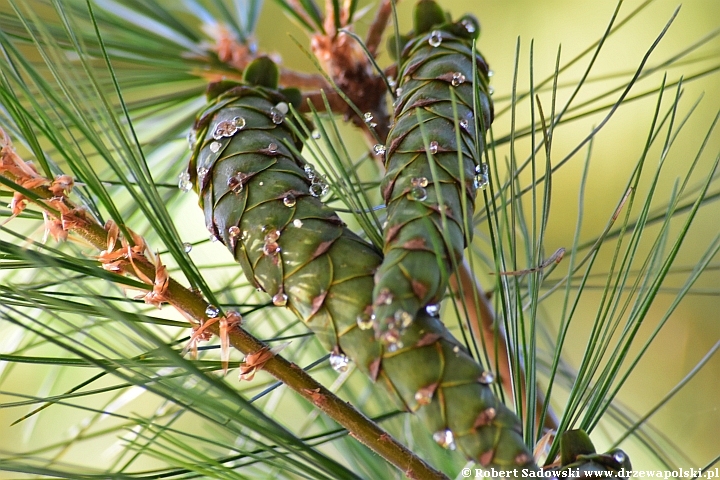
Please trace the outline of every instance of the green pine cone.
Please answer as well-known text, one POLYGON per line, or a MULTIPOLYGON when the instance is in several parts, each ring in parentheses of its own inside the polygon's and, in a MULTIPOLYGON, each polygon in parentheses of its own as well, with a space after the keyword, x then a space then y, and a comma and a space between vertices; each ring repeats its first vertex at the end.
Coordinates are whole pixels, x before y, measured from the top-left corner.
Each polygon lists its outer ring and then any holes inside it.
POLYGON ((632 470, 632 466, 629 457, 621 449, 615 449, 603 454, 597 454, 595 448, 586 432, 582 430, 571 430, 563 433, 560 440, 561 452, 561 466, 552 469, 558 473, 558 478, 579 478, 590 477, 613 478, 629 478, 632 470))
POLYGON ((440 302, 445 293, 454 262, 460 262, 464 248, 472 235, 472 220, 476 191, 487 184, 487 169, 480 161, 484 148, 483 134, 493 120, 493 110, 488 91, 488 66, 478 54, 473 60, 472 43, 480 27, 474 18, 466 17, 455 23, 447 23, 442 11, 433 0, 422 0, 416 8, 414 37, 404 47, 398 66, 398 98, 395 111, 395 122, 389 134, 385 156, 386 175, 381 186, 387 209, 387 224, 385 230, 384 260, 378 271, 373 295, 377 334, 390 343, 395 340, 423 307, 440 302), (474 84, 477 88, 478 119, 474 113, 474 84), (477 75, 473 83, 473 61, 475 62, 477 75), (456 116, 453 109, 453 94, 456 102, 456 116), (456 132, 459 128, 459 145, 456 132))
POLYGON ((372 330, 371 312, 373 276, 382 259, 380 252, 348 230, 336 214, 319 200, 323 187, 321 177, 286 146, 293 145, 299 150, 303 144, 286 125, 294 119, 282 116, 284 96, 268 84, 229 86, 214 90, 209 106, 199 115, 195 128, 198 137, 188 172, 199 196, 209 230, 223 242, 242 266, 248 279, 271 296, 275 304, 289 308, 314 332, 325 347, 332 352, 331 363, 338 370, 345 369, 349 360, 375 381, 385 386, 400 408, 418 413, 438 443, 449 449, 459 449, 465 456, 486 466, 507 469, 519 467, 536 468, 522 438, 520 423, 515 415, 496 398, 488 385, 493 379, 452 336, 438 319, 423 311, 408 327, 401 341, 388 346, 377 340, 372 330))

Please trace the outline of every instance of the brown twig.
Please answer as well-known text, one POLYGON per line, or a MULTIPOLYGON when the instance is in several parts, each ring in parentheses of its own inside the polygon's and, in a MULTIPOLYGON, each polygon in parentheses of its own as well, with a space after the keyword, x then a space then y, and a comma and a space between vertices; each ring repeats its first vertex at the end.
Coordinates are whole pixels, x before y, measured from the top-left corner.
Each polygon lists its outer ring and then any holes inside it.
MULTIPOLYGON (((450 277, 450 286, 454 295, 455 301, 461 311, 466 304, 470 325, 476 338, 482 339, 484 345, 494 345, 497 339, 497 358, 494 349, 488 349, 493 363, 499 366, 497 374, 503 388, 508 395, 512 396, 513 388, 506 336, 503 327, 497 321, 491 302, 481 286, 474 277, 466 260, 456 273, 450 277)), ((547 429, 556 429, 558 424, 557 418, 550 407, 542 425, 547 429)), ((543 411, 544 399, 539 389, 536 398, 536 410, 538 414, 543 411)), ((524 373, 521 369, 521 377, 520 382, 521 388, 520 397, 525 403, 524 373)), ((526 404, 522 404, 522 411, 527 412, 526 404)), ((540 419, 538 415, 535 426, 539 426, 540 419)))
MULTIPOLYGON (((298 366, 276 354, 263 363, 262 368, 305 398, 350 432, 351 436, 363 443, 404 472, 409 478, 426 479, 448 479, 443 473, 434 469, 356 409, 336 396, 298 366)), ((80 208, 76 207, 65 195, 59 198, 51 189, 58 184, 46 179, 41 184, 25 189, 37 195, 37 199, 21 196, 21 201, 31 202, 40 207, 53 219, 64 222, 68 219, 67 229, 80 236, 100 251, 109 253, 122 248, 133 248, 113 239, 113 228, 107 229, 80 208), (63 218, 63 211, 70 212, 63 218)), ((200 325, 209 320, 205 312, 209 304, 196 293, 188 289, 172 278, 163 278, 162 300, 170 304, 200 325)), ((0 140, 4 141, 0 157, 0 175, 20 187, 28 178, 41 179, 36 171, 18 157, 4 132, 0 128, 0 140)), ((117 263, 117 271, 156 283, 154 279, 161 276, 157 264, 142 255, 131 255, 130 260, 117 263)), ((246 355, 253 355, 269 347, 234 323, 228 332, 230 344, 246 355)), ((216 335, 220 335, 220 322, 208 325, 207 330, 216 335)), ((132 240, 136 246, 142 239, 136 238, 132 240)), ((148 291, 154 292, 154 285, 148 285, 148 291)))
MULTIPOLYGON (((392 11, 390 0, 383 0, 380 5, 372 22, 366 37, 365 44, 367 49, 373 56, 377 56, 377 52, 379 45, 386 30, 387 24, 392 11)), ((395 2, 399 4, 399 0, 395 2)))

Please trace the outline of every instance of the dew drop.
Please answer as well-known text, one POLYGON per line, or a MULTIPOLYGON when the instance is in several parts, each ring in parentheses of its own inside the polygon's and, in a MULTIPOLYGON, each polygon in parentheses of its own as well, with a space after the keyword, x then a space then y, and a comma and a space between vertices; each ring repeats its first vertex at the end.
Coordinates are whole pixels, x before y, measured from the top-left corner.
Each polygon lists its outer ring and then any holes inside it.
POLYGON ((492 70, 488 70, 487 75, 489 77, 493 77, 494 75, 494 71, 492 70))
POLYGON ((494 95, 494 89, 491 85, 488 89, 488 92, 490 96, 494 95))
POLYGON ((429 152, 432 154, 436 154, 438 151, 439 146, 438 142, 433 140, 433 141, 430 142, 429 147, 429 152))
POLYGON ((624 452, 620 451, 617 451, 612 454, 614 460, 620 464, 621 464, 626 461, 626 456, 624 452))
POLYGON ((392 304, 394 297, 392 293, 388 290, 386 289, 382 291, 380 296, 382 299, 381 303, 388 306, 392 304))
POLYGON ((230 189, 233 193, 238 194, 243 190, 245 183, 248 177, 245 173, 237 172, 236 174, 228 179, 227 184, 230 189))
POLYGON ((476 174, 474 178, 474 185, 475 189, 485 189, 489 183, 489 177, 487 164, 484 163, 476 166, 475 170, 476 174))
POLYGON ((441 45, 442 41, 443 40, 441 31, 437 30, 433 30, 435 31, 432 31, 428 40, 428 44, 432 47, 437 47, 441 45))
POLYGON ((237 131, 245 127, 245 122, 244 118, 240 117, 236 117, 230 121, 226 120, 219 122, 215 127, 213 131, 213 139, 218 140, 224 137, 232 137, 237 131))
POLYGON ((459 122, 460 127, 464 129, 465 131, 469 131, 469 121, 466 119, 464 119, 459 122))
POLYGON ((228 228, 228 233, 231 238, 236 238, 241 235, 242 232, 238 226, 232 226, 228 228))
POLYGON ((266 232, 264 239, 265 242, 275 242, 279 239, 281 235, 280 231, 274 228, 269 226, 265 226, 261 231, 266 232))
POLYGON ((211 143, 209 149, 210 147, 211 152, 216 153, 219 151, 221 147, 221 143, 215 141, 211 143))
POLYGON ((298 219, 294 219, 296 220, 293 220, 293 224, 296 228, 300 228, 304 225, 303 224, 302 220, 298 219))
POLYGON ((342 373, 347 371, 349 364, 349 360, 347 356, 343 354, 339 353, 332 353, 330 356, 329 361, 332 368, 337 372, 342 373))
POLYGON ((380 156, 385 154, 386 150, 385 146, 381 144, 377 144, 373 146, 373 151, 376 156, 380 156))
POLYGON ((210 234, 209 239, 213 243, 218 241, 218 237, 214 234, 210 234))
POLYGON ((237 116, 233 118, 233 124, 238 130, 242 129, 246 126, 246 122, 244 118, 242 117, 237 116))
POLYGON ((285 306, 287 303, 288 297, 285 293, 281 292, 279 292, 272 297, 272 301, 275 306, 285 306))
POLYGON ((371 112, 367 112, 363 114, 364 122, 371 128, 375 128, 377 125, 377 123, 373 122, 374 117, 372 113, 371 112))
POLYGON ((458 352, 459 354, 460 350, 459 346, 455 345, 453 348, 453 352, 457 354, 458 352))
POLYGON ((410 193, 411 198, 416 201, 423 201, 427 199, 427 191, 425 188, 418 186, 411 188, 410 193))
POLYGON ((283 115, 287 114, 289 110, 289 105, 285 102, 278 102, 280 103, 276 104, 274 108, 283 115))
POLYGON ((467 32, 473 34, 476 30, 476 28, 472 21, 466 18, 460 22, 467 32))
POLYGON ((187 242, 186 242, 182 244, 184 252, 186 253, 190 253, 191 252, 193 247, 191 243, 187 242))
POLYGON ((283 198, 283 204, 287 207, 291 208, 295 206, 296 204, 296 198, 293 194, 289 193, 283 198))
POLYGON ((414 187, 423 187, 423 188, 428 186, 428 179, 425 177, 416 177, 411 179, 411 185, 414 187))
POLYGON ((369 330, 373 328, 374 320, 375 316, 367 313, 363 313, 357 316, 356 320, 358 326, 360 330, 369 330))
POLYGON ((284 119, 284 115, 280 110, 275 107, 272 107, 270 111, 271 117, 272 122, 277 125, 283 123, 284 119))
POLYGON ((329 191, 329 186, 323 181, 321 177, 317 176, 313 180, 311 185, 309 189, 310 193, 313 197, 322 197, 326 195, 329 191))
POLYGON ((275 255, 281 251, 281 249, 277 242, 266 242, 263 247, 263 251, 264 255, 268 256, 272 256, 275 255))
POLYGON ((319 139, 321 138, 321 134, 320 134, 319 130, 315 129, 317 130, 313 130, 311 135, 313 139, 319 139))
POLYGON ((178 187, 181 191, 185 193, 190 191, 192 187, 192 183, 191 182, 189 173, 185 171, 180 174, 178 178, 178 187))
POLYGON ((453 434, 451 430, 446 428, 446 429, 438 431, 433 434, 433 440, 439 445, 444 448, 450 450, 455 450, 456 446, 453 434))
POLYGON ((208 318, 216 318, 219 314, 220 311, 218 307, 214 305, 211 304, 206 307, 205 314, 208 318))
POLYGON ((278 150, 278 145, 275 143, 270 143, 267 148, 267 150, 271 153, 276 153, 278 150))
MULTIPOLYGON (((404 89, 403 91, 403 87, 397 87, 395 92, 397 97, 398 97, 402 96, 404 89)), ((399 98, 398 99, 399 101, 399 98)))
POLYGON ((405 329, 411 325, 413 321, 413 316, 406 311, 401 309, 396 311, 394 315, 395 325, 400 327, 401 329, 405 329))
POLYGON ((426 313, 431 316, 436 318, 439 314, 440 309, 440 305, 438 304, 428 304, 425 308, 426 313))
MULTIPOLYGON (((479 422, 482 425, 487 425, 491 424, 496 417, 497 413, 496 409, 492 407, 488 407, 480 413, 476 421, 476 426, 479 422)), ((525 462, 520 462, 523 463, 525 462)))
POLYGON ((309 180, 314 180, 317 174, 316 173, 313 165, 311 164, 305 164, 304 169, 305 173, 309 180))
POLYGON ((403 347, 403 343, 400 339, 400 332, 396 329, 390 329, 384 333, 382 337, 388 352, 392 353, 397 351, 403 347))
POLYGON ((415 393, 414 398, 419 405, 426 405, 432 402, 432 398, 433 392, 426 388, 424 388, 419 390, 415 393))
POLYGON ((464 74, 460 72, 455 72, 452 77, 451 84, 454 88, 462 84, 466 81, 466 78, 464 74))
POLYGON ((478 379, 479 382, 483 384, 488 385, 492 383, 494 381, 495 377, 493 373, 489 371, 484 371, 480 376, 478 379))
POLYGON ((196 132, 193 128, 188 132, 187 137, 187 139, 190 151, 194 150, 197 140, 196 132))
POLYGON ((199 167, 197 170, 197 174, 199 179, 199 183, 202 185, 203 182, 205 177, 208 173, 209 172, 208 168, 204 167, 199 167))

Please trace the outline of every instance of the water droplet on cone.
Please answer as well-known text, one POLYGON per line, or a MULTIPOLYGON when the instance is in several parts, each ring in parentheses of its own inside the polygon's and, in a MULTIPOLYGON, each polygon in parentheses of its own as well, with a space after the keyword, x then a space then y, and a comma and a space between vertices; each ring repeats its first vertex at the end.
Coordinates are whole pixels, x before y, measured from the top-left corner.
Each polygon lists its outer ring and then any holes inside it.
POLYGON ((455 72, 452 77, 451 84, 454 88, 462 84, 466 81, 466 78, 464 74, 460 72, 455 72))
POLYGON ((283 198, 283 204, 287 207, 291 208, 295 206, 296 204, 296 198, 293 194, 289 193, 283 198))
POLYGON ((197 140, 196 131, 193 129, 188 132, 187 139, 190 151, 194 150, 197 140))
POLYGON ((183 193, 188 192, 192 189, 192 184, 190 180, 190 176, 188 172, 181 172, 178 178, 178 187, 183 193))
POLYGON ((416 177, 411 179, 411 185, 414 187, 427 187, 429 183, 427 178, 425 177, 416 177))
POLYGON ((465 19, 461 21, 461 25, 464 27, 467 32, 473 34, 476 30, 476 28, 472 21, 468 19, 465 19))
POLYGON ((440 305, 438 304, 428 304, 425 308, 426 313, 431 316, 436 318, 439 314, 440 309, 440 305))
POLYGON ((288 297, 285 293, 281 292, 278 293, 272 297, 272 301, 275 306, 285 306, 287 303, 288 297))
POLYGON ((382 336, 382 338, 386 346, 387 351, 392 353, 403 347, 403 343, 400 339, 400 333, 395 327, 386 331, 382 336))
POLYGON ((405 310, 400 309, 395 312, 394 316, 395 324, 398 328, 403 329, 407 328, 412 324, 413 320, 413 316, 405 310))
POLYGON ((357 316, 357 319, 356 319, 359 330, 369 330, 373 328, 374 319, 374 315, 366 314, 368 313, 364 313, 357 316))
POLYGON ((326 195, 329 191, 329 187, 323 180, 320 176, 315 176, 310 187, 310 194, 315 197, 322 197, 326 195))
POLYGON ((442 32, 438 30, 433 30, 435 31, 432 31, 428 40, 428 44, 432 47, 439 47, 441 44, 443 39, 442 36, 442 32))
POLYGON ((489 371, 483 371, 478 380, 481 383, 485 385, 489 385, 490 384, 494 381, 495 377, 493 373, 489 371))
POLYGON ((427 191, 426 189, 422 187, 416 186, 411 189, 410 194, 411 198, 416 201, 423 201, 427 199, 427 191))
POLYGON ((227 184, 230 189, 233 193, 238 194, 243 190, 245 183, 248 177, 247 175, 241 172, 237 172, 236 174, 228 179, 227 184))
POLYGON ((183 249, 185 253, 189 253, 191 252, 193 247, 191 243, 187 242, 186 242, 181 245, 183 245, 183 249))
POLYGON ((332 368, 337 372, 342 373, 348 370, 349 363, 349 359, 346 355, 339 353, 332 353, 330 356, 329 361, 332 368))
POLYGON ((429 388, 422 388, 415 393, 414 398, 419 405, 426 405, 431 403, 434 390, 429 388))
POLYGON ((433 440, 439 445, 444 448, 450 450, 455 450, 456 446, 453 433, 450 429, 446 429, 435 432, 433 435, 433 440))
POLYGON ((385 146, 381 144, 377 144, 373 146, 373 151, 376 156, 380 156, 385 154, 386 150, 385 146))
POLYGON ((278 125, 283 123, 284 119, 284 114, 279 110, 275 107, 272 107, 270 111, 271 119, 274 124, 278 125))

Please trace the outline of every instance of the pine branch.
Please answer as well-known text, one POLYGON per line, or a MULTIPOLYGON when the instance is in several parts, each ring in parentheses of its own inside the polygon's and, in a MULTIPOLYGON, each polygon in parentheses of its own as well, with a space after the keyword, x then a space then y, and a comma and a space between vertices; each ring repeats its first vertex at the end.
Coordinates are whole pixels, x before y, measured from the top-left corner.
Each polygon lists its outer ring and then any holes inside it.
MULTIPOLYGON (((101 252, 99 259, 105 268, 123 274, 133 275, 150 284, 146 302, 158 305, 167 302, 191 319, 204 330, 219 336, 223 335, 221 322, 209 320, 206 312, 211 304, 166 274, 164 265, 156 264, 146 256, 142 238, 136 235, 133 239, 119 240, 112 226, 105 227, 66 197, 68 178, 63 178, 64 184, 44 178, 18 156, 5 132, 0 130, 0 136, 3 141, 0 156, 0 178, 3 184, 15 192, 13 204, 15 216, 21 212, 26 202, 31 202, 44 210, 49 217, 45 227, 53 234, 63 238, 70 231, 84 239, 101 252)), ((430 466, 350 404, 343 401, 295 364, 271 352, 268 346, 240 327, 238 322, 231 324, 228 332, 229 344, 250 358, 262 358, 251 368, 265 370, 313 404, 346 429, 351 435, 401 470, 410 478, 425 479, 448 479, 445 475, 430 466)))

